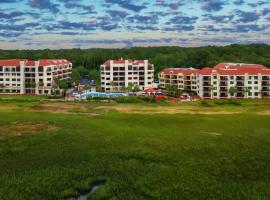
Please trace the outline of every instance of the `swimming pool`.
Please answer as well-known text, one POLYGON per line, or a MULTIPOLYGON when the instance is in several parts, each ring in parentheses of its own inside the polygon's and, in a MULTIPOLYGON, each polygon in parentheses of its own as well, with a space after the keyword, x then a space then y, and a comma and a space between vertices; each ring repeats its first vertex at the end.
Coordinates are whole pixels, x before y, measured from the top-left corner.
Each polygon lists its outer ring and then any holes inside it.
POLYGON ((125 93, 103 93, 95 92, 91 92, 89 93, 79 94, 75 96, 75 99, 87 99, 89 97, 93 97, 91 98, 98 97, 102 97, 107 98, 118 97, 127 96, 127 94, 125 93))

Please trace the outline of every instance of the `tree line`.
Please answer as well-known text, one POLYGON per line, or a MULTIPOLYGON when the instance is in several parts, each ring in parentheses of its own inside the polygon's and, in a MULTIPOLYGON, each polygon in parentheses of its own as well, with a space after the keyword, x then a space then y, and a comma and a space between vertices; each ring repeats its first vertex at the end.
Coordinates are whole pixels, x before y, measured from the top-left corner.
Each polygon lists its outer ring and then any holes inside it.
POLYGON ((77 79, 87 75, 99 82, 99 66, 107 60, 110 59, 117 59, 121 58, 126 59, 147 59, 155 65, 155 75, 164 68, 171 67, 191 67, 195 68, 212 67, 221 62, 258 63, 270 67, 270 45, 262 44, 252 44, 250 45, 232 45, 221 47, 214 46, 198 47, 135 47, 127 49, 68 49, 52 50, 48 49, 40 50, 0 50, 0 59, 12 59, 16 58, 27 59, 57 59, 64 58, 70 60, 74 66, 74 72, 73 79, 77 79))

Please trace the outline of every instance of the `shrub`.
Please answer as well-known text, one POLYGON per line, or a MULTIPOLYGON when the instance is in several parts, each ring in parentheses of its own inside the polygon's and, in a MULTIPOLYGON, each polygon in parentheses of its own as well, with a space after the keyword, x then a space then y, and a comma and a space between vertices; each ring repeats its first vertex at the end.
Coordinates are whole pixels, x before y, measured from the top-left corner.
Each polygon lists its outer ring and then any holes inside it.
POLYGON ((241 106, 242 105, 241 102, 235 100, 229 99, 230 100, 219 101, 215 101, 214 104, 219 105, 232 105, 241 106))
POLYGON ((143 102, 143 99, 141 97, 137 96, 126 96, 128 97, 123 97, 115 98, 114 100, 119 103, 138 103, 143 102))
POLYGON ((201 101, 201 105, 204 106, 210 106, 208 102, 206 101, 201 101))

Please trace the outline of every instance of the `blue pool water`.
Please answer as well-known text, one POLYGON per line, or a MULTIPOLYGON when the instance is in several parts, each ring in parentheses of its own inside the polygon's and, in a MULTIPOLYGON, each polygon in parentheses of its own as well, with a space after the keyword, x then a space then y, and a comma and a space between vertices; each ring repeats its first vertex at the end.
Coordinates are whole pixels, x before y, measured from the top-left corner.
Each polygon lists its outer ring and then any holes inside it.
POLYGON ((107 98, 112 97, 117 97, 126 96, 122 93, 84 93, 86 94, 81 94, 81 98, 94 97, 109 97, 107 98))

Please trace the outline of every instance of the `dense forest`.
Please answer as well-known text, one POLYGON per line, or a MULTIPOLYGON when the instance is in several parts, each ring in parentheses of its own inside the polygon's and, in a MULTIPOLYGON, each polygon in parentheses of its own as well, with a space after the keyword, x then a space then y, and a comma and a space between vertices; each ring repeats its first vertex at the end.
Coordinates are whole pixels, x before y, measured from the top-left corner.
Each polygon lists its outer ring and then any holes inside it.
POLYGON ((98 79, 99 69, 99 65, 108 59, 128 58, 131 59, 149 59, 150 62, 154 64, 156 73, 162 69, 168 67, 189 67, 200 68, 208 66, 211 67, 220 62, 235 62, 254 63, 263 64, 268 67, 270 67, 270 45, 260 44, 254 44, 250 45, 233 45, 222 47, 211 46, 203 47, 191 47, 187 48, 181 47, 136 47, 128 49, 74 49, 52 50, 47 49, 41 50, 0 50, 0 59, 26 58, 29 59, 52 58, 52 59, 63 58, 70 60, 76 69, 75 71, 75 75, 79 76, 87 74, 93 78, 98 79))

